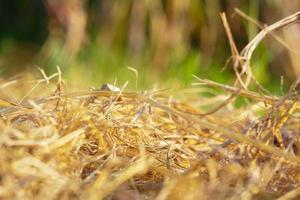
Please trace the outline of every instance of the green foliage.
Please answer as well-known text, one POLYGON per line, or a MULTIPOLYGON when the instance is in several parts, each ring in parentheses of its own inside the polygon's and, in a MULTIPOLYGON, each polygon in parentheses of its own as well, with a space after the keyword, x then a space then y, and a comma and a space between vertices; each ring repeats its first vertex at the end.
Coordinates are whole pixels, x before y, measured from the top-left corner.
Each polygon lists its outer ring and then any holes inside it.
MULTIPOLYGON (((234 7, 240 8, 253 18, 262 21, 274 17, 269 14, 270 9, 274 10, 275 4, 256 0, 247 2, 209 1, 192 0, 188 1, 151 0, 139 1, 130 0, 96 1, 88 0, 82 7, 74 8, 69 1, 59 3, 53 8, 44 5, 39 1, 32 1, 32 9, 26 9, 30 1, 11 1, 1 2, 4 6, 0 14, 3 25, 9 25, 0 35, 0 64, 1 74, 14 74, 37 65, 45 69, 47 73, 55 73, 57 64, 61 67, 66 77, 72 79, 80 79, 80 83, 98 85, 104 82, 114 82, 117 77, 119 85, 129 80, 131 87, 135 87, 135 74, 127 68, 132 67, 138 70, 138 87, 143 88, 149 88, 156 83, 175 82, 183 86, 188 86, 194 81, 192 74, 223 83, 232 83, 235 78, 231 64, 223 71, 226 60, 230 57, 229 45, 218 14, 225 10, 237 45, 240 51, 260 30, 255 24, 236 15, 232 16, 234 7), (80 39, 75 35, 68 35, 68 17, 67 6, 73 7, 72 14, 80 16, 80 8, 84 11, 87 17, 86 21, 87 25, 84 34, 84 41, 80 47, 80 51, 71 56, 65 49, 67 39, 74 41, 80 39), (10 23, 5 19, 14 18, 10 23), (28 56, 25 52, 31 52, 28 56), (47 13, 47 9, 52 11, 47 13)), ((260 84, 276 94, 281 94, 280 74, 276 68, 274 72, 270 70, 270 60, 272 56, 272 50, 262 43, 256 50, 251 62, 254 75, 260 84)))

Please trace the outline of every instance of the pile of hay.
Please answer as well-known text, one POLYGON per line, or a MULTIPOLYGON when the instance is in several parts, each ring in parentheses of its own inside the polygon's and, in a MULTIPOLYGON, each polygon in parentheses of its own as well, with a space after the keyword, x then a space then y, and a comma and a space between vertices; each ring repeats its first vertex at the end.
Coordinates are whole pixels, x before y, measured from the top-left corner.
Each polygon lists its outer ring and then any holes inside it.
MULTIPOLYGON (((279 27, 271 25, 255 38, 239 55, 231 42, 235 67, 240 87, 227 86, 206 80, 197 79, 196 86, 178 93, 162 90, 135 92, 128 92, 124 87, 119 91, 98 88, 88 91, 73 91, 64 85, 59 71, 48 78, 42 70, 43 79, 30 81, 17 78, 10 80, 0 80, 0 164, 0 199, 7 199, 158 199, 264 199, 291 199, 300 197, 300 162, 299 153, 300 147, 299 96, 294 87, 283 97, 268 96, 248 90, 247 87, 253 78, 249 69, 251 55, 259 41, 270 31, 279 27), (239 108, 234 105, 237 98, 244 98, 249 101, 239 108)), ((287 25, 296 20, 290 17, 280 23, 287 25)), ((227 26, 228 35, 230 39, 230 32, 227 26)))
POLYGON ((299 96, 292 92, 283 98, 270 97, 238 88, 221 85, 210 81, 198 79, 198 83, 207 85, 184 90, 172 98, 168 91, 127 92, 123 90, 118 92, 98 89, 84 92, 68 92, 60 78, 53 86, 48 80, 60 75, 58 74, 33 82, 19 80, 1 81, 1 89, 0 156, 1 161, 0 170, 0 197, 4 199, 181 199, 271 199, 281 196, 293 197, 299 194, 300 173, 298 151, 300 146, 299 133, 299 96), (236 95, 244 96, 251 99, 246 105, 238 109, 233 106, 236 95), (230 92, 231 96, 227 94, 200 95, 214 92, 213 87, 219 87, 230 92), (22 102, 12 103, 15 94, 23 94, 22 102))

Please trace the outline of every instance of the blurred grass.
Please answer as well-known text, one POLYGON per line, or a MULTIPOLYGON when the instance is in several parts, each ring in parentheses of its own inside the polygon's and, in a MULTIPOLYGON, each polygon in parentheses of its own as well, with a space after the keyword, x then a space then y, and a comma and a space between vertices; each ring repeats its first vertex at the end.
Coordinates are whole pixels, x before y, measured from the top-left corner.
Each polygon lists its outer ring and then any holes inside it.
MULTIPOLYGON (((104 82, 114 82, 117 77, 119 85, 129 80, 131 88, 135 88, 135 74, 127 68, 132 67, 139 71, 138 84, 139 88, 150 88, 157 83, 164 87, 168 87, 172 84, 187 87, 193 82, 192 74, 205 78, 225 83, 232 83, 235 77, 231 65, 222 70, 230 55, 230 50, 219 15, 222 10, 226 12, 237 45, 240 51, 260 30, 256 25, 234 14, 234 8, 237 7, 241 9, 254 19, 259 21, 268 22, 278 18, 274 11, 279 9, 284 3, 257 0, 246 2, 220 1, 222 0, 205 1, 191 0, 187 1, 171 0, 162 0, 145 1, 132 0, 122 1, 118 0, 110 1, 98 0, 55 2, 44 0, 44 4, 33 2, 35 9, 44 6, 39 12, 35 12, 38 16, 32 19, 30 28, 32 32, 37 31, 32 36, 14 37, 17 28, 19 36, 29 32, 21 27, 26 27, 27 21, 17 17, 10 26, 15 27, 12 31, 0 36, 0 72, 3 77, 26 71, 35 71, 35 65, 43 68, 49 73, 53 73, 58 65, 62 68, 65 77, 79 86, 84 87, 92 85, 96 86, 104 82), (41 42, 47 29, 48 34, 45 40, 41 42)), ((297 75, 292 73, 293 67, 285 53, 280 54, 280 58, 286 61, 283 71, 281 64, 272 61, 278 57, 276 53, 283 50, 273 50, 269 43, 261 43, 252 60, 253 72, 257 80, 265 87, 275 94, 281 94, 281 75, 284 79, 284 89, 297 75)), ((23 16, 26 12, 21 9, 26 3, 20 3, 13 1, 9 3, 1 3, 8 8, 15 7, 21 8, 12 11, 17 16, 23 16)), ((4 18, 13 17, 8 12, 2 14, 4 18)))

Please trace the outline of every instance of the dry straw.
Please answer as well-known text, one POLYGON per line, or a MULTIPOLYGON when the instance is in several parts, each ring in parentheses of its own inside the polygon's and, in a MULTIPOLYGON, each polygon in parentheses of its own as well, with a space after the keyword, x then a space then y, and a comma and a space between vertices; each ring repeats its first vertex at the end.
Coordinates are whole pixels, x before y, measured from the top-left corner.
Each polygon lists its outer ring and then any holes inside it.
POLYGON ((124 87, 118 91, 100 90, 71 92, 64 84, 59 67, 57 73, 49 77, 41 70, 42 79, 33 82, 17 79, 6 81, 2 80, 0 84, 2 101, 0 109, 1 118, 0 125, 1 134, 0 141, 0 198, 5 199, 179 199, 287 199, 299 198, 300 168, 299 151, 300 147, 299 132, 299 94, 293 89, 282 98, 247 90, 252 78, 250 63, 251 56, 255 48, 268 33, 298 21, 300 13, 297 13, 266 27, 239 53, 235 45, 225 15, 222 16, 232 49, 234 64, 238 79, 237 86, 229 86, 197 78, 194 89, 180 91, 180 95, 170 98, 171 94, 165 91, 127 92, 124 87), (235 108, 233 104, 237 96, 250 99, 249 103, 241 108, 235 108), (212 92, 212 88, 220 88, 230 96, 219 92, 212 97, 200 94, 212 92), (51 83, 53 78, 57 78, 57 84, 51 83))

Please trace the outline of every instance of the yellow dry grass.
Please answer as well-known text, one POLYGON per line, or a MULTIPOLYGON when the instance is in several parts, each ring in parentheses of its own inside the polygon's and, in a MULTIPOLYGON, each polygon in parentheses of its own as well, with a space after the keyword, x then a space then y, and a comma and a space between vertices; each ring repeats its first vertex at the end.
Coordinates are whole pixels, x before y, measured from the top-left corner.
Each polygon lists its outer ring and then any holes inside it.
POLYGON ((300 180, 298 151, 300 146, 299 138, 299 97, 295 91, 283 97, 272 97, 238 88, 227 86, 210 81, 198 79, 193 88, 180 91, 178 95, 162 91, 129 92, 122 90, 118 92, 99 90, 68 92, 58 72, 50 78, 37 80, 36 82, 17 79, 10 84, 2 79, 2 97, 6 103, 1 106, 0 138, 1 180, 0 196, 4 199, 225 199, 271 199, 282 196, 296 196, 300 193, 298 187, 300 180), (250 99, 248 104, 238 109, 233 106, 234 100, 230 94, 238 95, 250 99), (209 97, 200 94, 211 92, 214 86, 229 91, 229 95, 219 93, 209 97), (22 102, 12 103, 14 94, 18 94, 22 102), (57 78, 57 84, 45 81, 57 78), (9 94, 3 91, 14 91, 9 94))
POLYGON ((300 146, 299 97, 295 84, 285 96, 277 97, 251 91, 246 88, 253 77, 249 72, 250 58, 255 46, 248 45, 249 51, 243 51, 247 58, 234 55, 236 72, 238 76, 238 86, 229 86, 197 78, 193 88, 182 90, 178 93, 162 90, 135 92, 128 92, 124 86, 119 92, 101 90, 79 91, 67 87, 62 79, 60 71, 48 77, 41 69, 42 79, 30 81, 19 78, 0 81, 1 96, 0 107, 0 199, 155 199, 159 200, 168 199, 292 199, 300 197, 300 166, 299 150, 300 146), (235 108, 234 103, 237 97, 249 99, 248 103, 240 108, 235 108), (224 91, 213 92, 215 87, 224 91))

